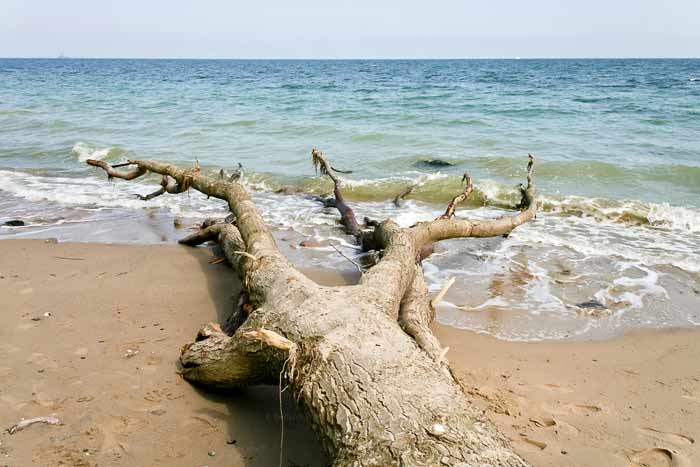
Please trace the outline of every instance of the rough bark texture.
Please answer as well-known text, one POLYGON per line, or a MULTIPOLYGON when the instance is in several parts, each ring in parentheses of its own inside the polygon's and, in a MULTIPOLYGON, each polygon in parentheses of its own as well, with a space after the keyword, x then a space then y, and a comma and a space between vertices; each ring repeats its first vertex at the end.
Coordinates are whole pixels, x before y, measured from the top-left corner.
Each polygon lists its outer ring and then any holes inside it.
POLYGON ((504 235, 535 216, 536 203, 531 179, 532 159, 528 167, 528 184, 524 189, 521 213, 493 220, 476 222, 452 218, 457 205, 470 195, 471 179, 463 193, 454 199, 443 217, 404 230, 390 220, 371 224, 374 229, 362 230, 342 195, 340 183, 320 151, 313 151, 313 162, 334 181, 336 203, 346 230, 381 251, 381 259, 352 287, 321 287, 300 273, 279 253, 272 236, 240 181, 202 176, 198 167, 188 170, 152 161, 132 161, 133 169, 121 172, 98 160, 87 163, 104 169, 113 178, 132 179, 151 171, 171 178, 174 193, 192 188, 227 201, 236 222, 209 225, 180 242, 194 246, 210 240, 220 244, 225 255, 240 276, 250 304, 249 314, 238 311, 237 324, 228 335, 217 325, 210 325, 200 331, 195 342, 183 346, 181 360, 185 379, 205 387, 234 388, 254 384, 278 384, 281 373, 311 424, 335 467, 406 466, 524 466, 528 464, 511 450, 506 440, 486 418, 472 406, 449 370, 443 349, 428 327, 435 313, 429 299, 419 260, 423 247, 447 238, 504 235))

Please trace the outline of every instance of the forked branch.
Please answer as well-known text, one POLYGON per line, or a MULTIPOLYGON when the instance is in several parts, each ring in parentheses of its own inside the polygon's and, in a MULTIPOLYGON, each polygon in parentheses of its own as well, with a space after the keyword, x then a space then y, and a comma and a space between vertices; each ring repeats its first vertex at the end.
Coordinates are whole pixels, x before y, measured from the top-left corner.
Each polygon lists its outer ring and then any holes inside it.
POLYGON ((471 185, 471 179, 466 173, 463 179, 468 183, 464 192, 453 199, 449 205, 444 215, 431 222, 417 224, 410 229, 417 247, 452 238, 469 237, 479 237, 477 238, 500 236, 509 234, 512 230, 535 217, 537 205, 533 179, 534 157, 528 153, 527 176, 527 187, 520 185, 521 201, 515 208, 522 211, 513 216, 505 216, 493 219, 474 221, 464 219, 450 218, 454 213, 454 206, 468 197, 472 190, 471 185))

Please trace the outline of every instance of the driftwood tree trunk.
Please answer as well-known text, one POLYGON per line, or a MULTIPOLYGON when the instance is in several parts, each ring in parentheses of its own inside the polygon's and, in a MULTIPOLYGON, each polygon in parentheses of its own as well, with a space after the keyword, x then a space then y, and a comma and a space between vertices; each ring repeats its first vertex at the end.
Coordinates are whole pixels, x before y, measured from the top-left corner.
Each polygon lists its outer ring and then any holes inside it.
POLYGON ((451 373, 444 351, 428 327, 434 316, 420 262, 420 253, 424 247, 448 238, 503 236, 535 216, 536 205, 532 183, 532 156, 528 164, 528 186, 524 187, 520 211, 511 216, 480 222, 454 218, 455 207, 471 193, 471 178, 465 174, 466 189, 452 201, 443 217, 405 229, 390 220, 369 223, 373 228, 362 228, 342 196, 341 183, 321 153, 314 150, 313 163, 334 181, 336 202, 344 228, 366 246, 380 250, 378 262, 364 273, 358 285, 341 287, 321 287, 296 270, 278 250, 272 235, 240 181, 202 175, 198 166, 188 170, 152 161, 130 161, 132 168, 121 172, 103 162, 90 160, 88 164, 102 168, 112 178, 133 179, 149 172, 163 175, 162 192, 178 193, 191 188, 228 202, 234 222, 208 225, 180 242, 191 246, 208 241, 217 242, 240 277, 248 300, 224 329, 212 323, 200 331, 195 342, 183 346, 181 357, 182 375, 190 382, 211 388, 234 388, 258 384, 287 384, 318 435, 333 466, 527 466, 526 462, 513 452, 495 426, 474 408, 451 373))

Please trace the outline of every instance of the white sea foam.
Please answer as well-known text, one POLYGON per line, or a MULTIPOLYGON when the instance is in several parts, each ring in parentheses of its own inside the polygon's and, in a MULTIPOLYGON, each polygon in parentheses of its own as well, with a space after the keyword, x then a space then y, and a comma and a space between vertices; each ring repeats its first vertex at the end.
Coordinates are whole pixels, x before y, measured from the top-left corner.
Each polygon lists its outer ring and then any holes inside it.
POLYGON ((149 184, 145 181, 128 183, 105 183, 104 179, 90 178, 73 178, 54 176, 49 177, 33 175, 21 172, 0 170, 0 190, 32 202, 52 202, 64 206, 91 209, 106 209, 110 208, 139 209, 158 207, 168 209, 177 215, 192 215, 192 217, 201 217, 200 210, 204 212, 211 211, 213 206, 222 204, 215 202, 205 202, 206 197, 194 191, 190 196, 178 197, 159 197, 145 204, 134 195, 153 192, 158 183, 149 184))
POLYGON ((111 152, 117 148, 109 147, 100 149, 83 142, 79 141, 72 148, 71 152, 76 155, 79 161, 84 162, 90 159, 96 159, 101 160, 109 156, 111 152))
POLYGON ((341 178, 342 184, 345 187, 351 189, 355 187, 372 186, 380 186, 388 183, 405 182, 409 182, 416 185, 418 187, 423 186, 432 181, 446 179, 451 175, 438 172, 428 174, 416 172, 408 172, 397 176, 387 177, 372 179, 363 179, 341 178))
MULTIPOLYGON (((607 217, 577 216, 550 211, 539 213, 536 221, 518 228, 506 239, 475 239, 453 240, 422 264, 431 291, 438 290, 451 275, 459 279, 447 296, 440 315, 443 322, 512 339, 555 338, 583 333, 605 326, 612 330, 630 321, 664 323, 662 315, 645 315, 650 306, 664 307, 658 303, 672 303, 672 298, 662 281, 660 268, 672 266, 691 275, 700 273, 700 237, 688 231, 687 220, 677 228, 658 229, 616 222, 607 217), (611 316, 595 318, 597 322, 581 322, 574 304, 595 298, 612 310, 611 316), (528 327, 534 318, 563 324, 545 330, 528 327), (486 316, 498 316, 501 321, 497 327, 484 321, 486 316), (563 268, 571 270, 564 280, 558 280, 557 271, 563 268), (503 284, 492 291, 492 281, 498 276, 503 284)), ((95 213, 89 219, 96 219, 117 209, 140 210, 158 208, 184 218, 223 217, 228 210, 224 203, 206 198, 192 189, 188 195, 174 196, 166 195, 147 202, 136 199, 135 193, 146 194, 158 186, 154 177, 129 182, 106 183, 103 177, 74 178, 37 175, 19 171, 0 170, 0 189, 12 197, 48 206, 48 210, 60 213, 62 209, 95 213)), ((361 253, 353 248, 351 240, 339 232, 337 224, 338 213, 301 194, 284 195, 266 191, 253 191, 251 195, 270 226, 322 239, 329 239, 342 246, 349 257, 358 258, 361 253)), ((442 206, 409 199, 401 209, 387 201, 354 203, 357 216, 377 219, 392 218, 404 227, 434 218, 442 212, 442 206)), ((300 257, 316 266, 348 267, 349 263, 331 248, 321 248, 300 257)), ((458 215, 475 219, 495 217, 511 213, 498 208, 461 209, 458 215)), ((661 205, 652 217, 655 226, 664 215, 678 219, 687 214, 686 209, 661 205)), ((36 232, 67 221, 47 219, 36 223, 36 232)), ((677 317, 667 322, 684 323, 677 317)), ((494 186, 492 195, 498 193, 498 186, 494 186)), ((27 235, 21 228, 17 235, 27 235)))
POLYGON ((659 204, 650 204, 647 216, 651 225, 658 226, 663 226, 679 230, 683 230, 696 233, 700 232, 700 211, 683 207, 676 206, 672 206, 667 203, 661 203, 659 204))

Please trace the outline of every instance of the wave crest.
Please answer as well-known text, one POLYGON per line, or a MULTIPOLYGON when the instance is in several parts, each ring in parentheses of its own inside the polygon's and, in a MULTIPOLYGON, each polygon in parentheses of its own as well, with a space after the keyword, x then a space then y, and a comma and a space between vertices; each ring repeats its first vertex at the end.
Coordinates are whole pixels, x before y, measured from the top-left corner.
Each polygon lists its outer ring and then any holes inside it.
POLYGON ((128 154, 128 151, 118 147, 98 148, 81 141, 80 141, 75 144, 71 150, 71 153, 75 155, 81 163, 91 159, 108 160, 117 158, 128 154))
MULTIPOLYGON (((568 216, 587 217, 602 221, 608 221, 700 233, 700 209, 689 207, 675 206, 668 203, 659 203, 603 198, 590 198, 571 195, 563 196, 539 192, 540 210, 568 216)), ((356 180, 344 180, 344 195, 349 201, 362 202, 375 202, 390 201, 399 193, 409 186, 415 184, 410 199, 431 204, 446 204, 463 189, 459 179, 451 174, 438 173, 422 174, 417 173, 413 176, 399 176, 380 179, 356 180)), ((507 209, 512 209, 521 199, 517 188, 489 180, 477 180, 475 184, 475 189, 464 205, 473 208, 485 206, 507 209)), ((331 195, 332 185, 326 178, 298 179, 291 185, 286 185, 277 177, 266 174, 249 174, 248 181, 253 188, 268 191, 278 191, 288 193, 305 193, 315 195, 331 195)))

